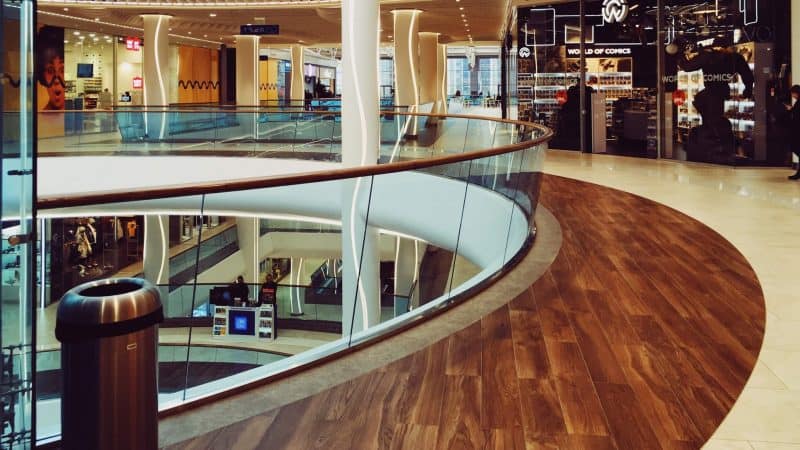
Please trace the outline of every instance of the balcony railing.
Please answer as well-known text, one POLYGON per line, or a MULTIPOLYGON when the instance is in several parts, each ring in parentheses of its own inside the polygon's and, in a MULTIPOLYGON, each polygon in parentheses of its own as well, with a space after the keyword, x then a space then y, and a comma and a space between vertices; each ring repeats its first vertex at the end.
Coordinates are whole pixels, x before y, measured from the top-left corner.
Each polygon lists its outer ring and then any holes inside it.
MULTIPOLYGON (((342 258, 342 277, 334 270, 331 284, 303 285, 284 281, 278 292, 278 340, 228 339, 211 336, 211 324, 188 321, 182 326, 161 330, 161 344, 169 346, 169 371, 184 375, 159 394, 161 414, 166 415, 285 377, 314 364, 397 333, 468 299, 510 269, 532 243, 544 151, 551 136, 550 130, 531 123, 470 116, 440 116, 392 111, 382 113, 380 161, 364 167, 343 168, 336 163, 341 150, 338 112, 278 112, 240 109, 193 112, 155 111, 111 112, 113 143, 80 144, 83 135, 61 137, 64 149, 76 144, 75 155, 86 155, 103 148, 117 154, 136 152, 149 155, 166 148, 179 153, 195 154, 172 140, 178 125, 186 129, 186 117, 207 119, 208 129, 183 133, 196 136, 203 152, 216 156, 231 156, 229 145, 246 145, 246 155, 305 159, 321 138, 327 139, 321 151, 336 155, 325 170, 245 179, 76 194, 53 194, 38 199, 40 217, 55 218, 149 214, 192 216, 299 217, 304 226, 275 222, 280 230, 297 231, 319 230, 318 234, 340 238, 346 254, 349 247, 361 249, 355 259, 342 258), (379 291, 365 297, 343 285, 361 286, 367 274, 376 274, 381 248, 364 253, 371 239, 391 239, 396 244, 394 286, 403 279, 408 293, 378 283, 379 291), (281 355, 273 358, 242 354, 248 363, 228 367, 223 376, 204 379, 198 374, 208 366, 208 352, 215 348, 233 348, 281 355), (142 133, 142 120, 149 115, 147 128, 164 123, 168 132, 157 139, 142 133), (322 331, 309 330, 306 321, 328 322, 337 325, 322 331), (418 136, 409 136, 405 127, 412 120, 420 121, 418 136), (236 139, 244 122, 253 138, 236 139), (125 123, 140 127, 128 135, 121 131, 125 123), (140 119, 122 118, 126 114, 138 114, 140 119), (281 336, 282 322, 288 332, 281 336)), ((210 314, 210 287, 231 278, 206 279, 197 269, 192 280, 177 286, 163 286, 167 316, 172 319, 196 319, 210 314)), ((58 390, 51 389, 38 399, 38 441, 43 442, 59 438, 58 390)), ((205 243, 200 235, 192 252, 203 255, 205 243)), ((57 353, 58 345, 53 341, 47 350, 57 353)), ((39 330, 40 337, 53 330, 39 330)))

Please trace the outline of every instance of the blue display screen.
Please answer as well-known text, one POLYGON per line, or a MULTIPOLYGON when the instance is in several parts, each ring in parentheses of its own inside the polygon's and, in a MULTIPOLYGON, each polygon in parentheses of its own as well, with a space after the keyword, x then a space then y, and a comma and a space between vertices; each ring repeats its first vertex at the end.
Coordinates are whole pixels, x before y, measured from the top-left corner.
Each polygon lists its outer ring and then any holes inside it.
POLYGON ((78 78, 89 78, 93 77, 93 64, 78 63, 76 72, 78 78))
POLYGON ((254 310, 229 310, 229 335, 255 335, 255 324, 256 318, 254 310))

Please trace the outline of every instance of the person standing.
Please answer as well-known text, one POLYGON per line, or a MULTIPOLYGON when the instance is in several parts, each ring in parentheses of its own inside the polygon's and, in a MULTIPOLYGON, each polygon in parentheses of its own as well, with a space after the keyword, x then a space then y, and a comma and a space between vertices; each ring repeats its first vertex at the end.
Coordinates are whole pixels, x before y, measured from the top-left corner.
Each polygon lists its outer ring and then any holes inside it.
POLYGON ((278 315, 277 306, 277 294, 278 284, 275 282, 272 274, 268 273, 266 276, 265 282, 261 285, 259 297, 259 302, 261 305, 268 304, 272 305, 274 321, 273 322, 273 335, 277 340, 277 319, 278 315))
POLYGON ((231 287, 231 293, 235 302, 238 301, 242 305, 246 305, 249 299, 249 289, 242 276, 238 276, 237 278, 231 287))
MULTIPOLYGON (((790 90, 790 103, 785 106, 789 114, 788 127, 789 131, 788 140, 789 146, 791 151, 800 158, 800 85, 793 85, 790 90)), ((800 180, 800 164, 799 162, 797 171, 794 175, 788 176, 789 180, 795 181, 800 180)))

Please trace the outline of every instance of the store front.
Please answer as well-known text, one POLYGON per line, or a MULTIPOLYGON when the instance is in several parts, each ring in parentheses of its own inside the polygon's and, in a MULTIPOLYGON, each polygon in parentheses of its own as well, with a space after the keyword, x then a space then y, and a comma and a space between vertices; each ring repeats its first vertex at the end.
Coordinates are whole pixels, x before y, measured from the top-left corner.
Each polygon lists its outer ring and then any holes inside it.
POLYGON ((516 20, 517 112, 520 117, 543 123, 557 131, 552 146, 557 148, 736 165, 784 165, 789 164, 785 122, 789 96, 788 69, 790 60, 788 1, 762 2, 755 0, 685 1, 643 1, 586 0, 545 6, 518 8, 516 20))
MULTIPOLYGON (((112 132, 114 128, 113 115, 90 113, 143 105, 143 54, 146 43, 139 37, 110 35, 91 31, 44 25, 38 28, 36 39, 39 67, 47 68, 38 78, 38 125, 38 138, 45 138, 76 134, 112 132)), ((217 49, 174 44, 169 44, 169 105, 212 104, 219 102, 219 53, 217 49)))

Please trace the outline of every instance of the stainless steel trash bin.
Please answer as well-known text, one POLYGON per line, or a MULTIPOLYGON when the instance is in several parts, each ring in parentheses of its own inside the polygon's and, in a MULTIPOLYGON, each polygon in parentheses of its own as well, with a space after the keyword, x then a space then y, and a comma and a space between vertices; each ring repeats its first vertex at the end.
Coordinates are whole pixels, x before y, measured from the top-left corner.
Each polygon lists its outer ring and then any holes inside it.
POLYGON ((86 283, 71 290, 62 297, 57 313, 56 336, 61 343, 62 383, 62 446, 63 450, 124 449, 157 449, 157 365, 158 325, 163 319, 163 311, 158 290, 146 280, 130 278, 117 278, 86 283))

